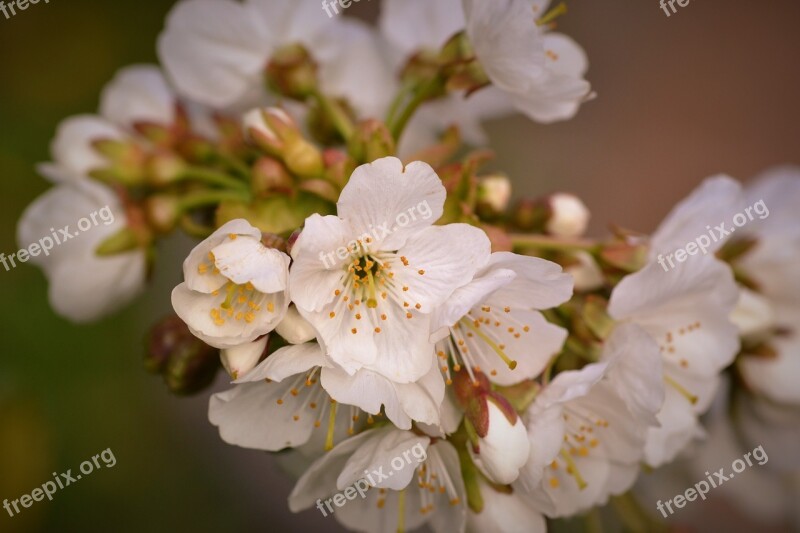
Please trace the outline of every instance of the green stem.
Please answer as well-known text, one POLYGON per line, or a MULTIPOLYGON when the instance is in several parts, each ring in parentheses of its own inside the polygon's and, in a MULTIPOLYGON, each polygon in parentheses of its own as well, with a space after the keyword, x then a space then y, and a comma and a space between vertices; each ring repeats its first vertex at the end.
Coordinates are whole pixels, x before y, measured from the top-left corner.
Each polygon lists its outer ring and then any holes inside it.
MULTIPOLYGON (((413 95, 410 101, 403 110, 397 119, 389 121, 389 128, 395 140, 399 140, 407 124, 414 114, 420 105, 442 90, 444 82, 440 76, 436 76, 423 85, 420 86, 412 93, 413 95)), ((395 115, 398 115, 395 109, 395 115)))
POLYGON ((318 90, 316 90, 312 93, 312 97, 318 102, 323 113, 328 116, 337 130, 346 142, 350 139, 354 132, 355 127, 352 121, 338 103, 328 97, 318 90))
POLYGON ((181 179, 188 180, 199 181, 211 185, 220 186, 228 189, 239 190, 245 192, 249 191, 248 185, 237 179, 218 171, 201 167, 188 167, 182 172, 181 179))
POLYGON ((567 238, 554 237, 542 235, 510 234, 513 246, 521 248, 535 248, 558 251, 571 251, 584 250, 592 253, 596 252, 600 244, 587 239, 567 238))
POLYGON ((226 201, 232 201, 249 202, 250 198, 249 194, 238 191, 210 190, 193 193, 183 198, 179 202, 179 208, 181 212, 191 211, 198 208, 216 204, 226 201))

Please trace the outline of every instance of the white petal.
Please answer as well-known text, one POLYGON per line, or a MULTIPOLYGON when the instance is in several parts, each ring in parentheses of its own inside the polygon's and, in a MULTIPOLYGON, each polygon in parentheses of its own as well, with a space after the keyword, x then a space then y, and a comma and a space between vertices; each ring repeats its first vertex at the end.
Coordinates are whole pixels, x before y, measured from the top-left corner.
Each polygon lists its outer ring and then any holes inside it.
POLYGON ((265 66, 270 47, 268 33, 261 19, 254 14, 253 8, 236 2, 215 0, 184 0, 176 5, 168 15, 165 29, 158 38, 158 51, 161 62, 170 78, 180 92, 193 100, 216 107, 223 107, 233 104, 245 95, 251 86, 261 83, 260 72, 265 66))
POLYGON ((149 65, 133 65, 120 70, 112 81, 104 88, 101 96, 100 109, 101 115, 120 126, 127 127, 139 122, 149 122, 166 125, 171 125, 174 119, 176 99, 161 70, 157 66, 149 65))
POLYGON ((437 367, 433 366, 428 374, 416 383, 396 384, 377 373, 367 370, 360 370, 352 376, 338 368, 324 368, 321 374, 321 382, 332 398, 344 404, 354 405, 371 414, 379 414, 383 405, 387 417, 397 426, 402 429, 410 429, 412 419, 427 424, 439 424, 439 409, 444 396, 444 383, 437 367))
POLYGON ((536 402, 542 409, 558 404, 564 403, 587 394, 591 388, 603 378, 608 370, 608 363, 595 363, 586 366, 578 371, 567 371, 559 373, 543 390, 537 397, 536 402))
POLYGON ((564 273, 562 268, 556 263, 539 258, 524 256, 507 252, 492 253, 490 261, 484 272, 499 269, 506 269, 514 271, 517 275, 512 282, 504 286, 494 293, 489 301, 496 302, 500 305, 523 309, 547 309, 558 306, 572 298, 573 282, 571 275, 564 273))
POLYGON ((610 362, 612 368, 609 377, 615 388, 626 403, 628 409, 644 423, 653 425, 657 424, 655 415, 662 407, 665 395, 662 362, 657 344, 643 329, 633 324, 622 324, 615 327, 605 344, 600 360, 610 362))
MULTIPOLYGON (((355 109, 359 116, 370 117, 381 117, 388 106, 395 91, 394 73, 387 63, 379 41, 373 29, 360 21, 345 17, 338 20, 338 24, 330 26, 327 31, 321 33, 316 37, 312 51, 314 57, 320 64, 319 75, 320 85, 325 93, 333 97, 343 98, 355 109)), ((319 9, 317 2, 313 8, 319 9)), ((319 18, 315 12, 314 19, 319 18)))
POLYGON ((327 366, 328 364, 319 345, 315 343, 308 343, 298 345, 286 346, 274 352, 250 372, 244 375, 235 382, 240 383, 255 382, 267 379, 277 382, 281 382, 287 378, 306 372, 317 366, 327 366))
POLYGON ((725 264, 709 258, 704 261, 689 262, 674 271, 665 272, 656 264, 652 264, 640 271, 625 277, 613 291, 608 308, 609 314, 617 320, 629 320, 643 327, 664 349, 664 356, 670 370, 691 375, 714 376, 732 361, 739 348, 738 330, 728 319, 738 299, 738 292, 729 268, 725 264))
POLYGON ((212 249, 215 259, 215 263, 221 274, 238 285, 243 285, 249 282, 260 292, 268 294, 281 292, 287 290, 290 258, 284 253, 274 249, 267 248, 257 239, 247 236, 235 240, 227 239, 212 249))
POLYGON ((143 251, 136 250, 108 257, 98 257, 94 251, 105 240, 126 227, 126 219, 117 199, 109 188, 89 180, 84 180, 73 183, 60 185, 51 189, 35 200, 22 215, 17 232, 20 247, 27 248, 36 243, 42 251, 37 256, 30 256, 30 262, 42 267, 50 283, 49 296, 52 307, 61 315, 75 322, 91 322, 113 312, 125 305, 144 288, 146 273, 146 258, 143 251), (93 213, 101 213, 102 223, 90 226, 85 232, 76 227, 78 221, 93 213), (66 228, 72 237, 66 240, 60 228, 66 228), (50 246, 50 250, 45 255, 44 248, 50 246))
MULTIPOLYGON (((441 306, 437 307, 434 313, 432 330, 434 334, 442 328, 448 328, 454 325, 474 307, 484 301, 488 296, 499 288, 507 284, 516 277, 515 271, 504 269, 495 269, 485 274, 477 276, 474 280, 464 286, 457 289, 441 306)), ((438 334, 436 340, 442 336, 438 334)))
POLYGON ((397 281, 410 288, 403 296, 412 304, 421 304, 421 312, 430 312, 447 300, 457 288, 464 285, 470 281, 479 267, 487 262, 490 254, 491 244, 487 236, 482 230, 466 224, 449 224, 445 226, 436 226, 428 228, 410 237, 404 246, 398 251, 398 255, 406 257, 409 265, 398 263, 397 281))
MULTIPOLYGON (((651 238, 650 261, 655 260, 659 254, 670 254, 703 236, 710 241, 707 226, 715 226, 724 222, 729 230, 734 215, 741 211, 744 206, 743 195, 740 184, 728 176, 721 175, 707 179, 686 198, 676 205, 654 233, 651 238)), ((724 238, 716 242, 711 242, 707 249, 709 253, 715 253, 724 243, 724 238)), ((678 265, 678 271, 685 265, 678 265)), ((715 238, 718 233, 714 231, 715 238)))
POLYGON ((387 157, 358 167, 341 193, 337 206, 339 216, 350 224, 357 238, 363 234, 371 235, 376 249, 395 250, 401 247, 410 236, 434 223, 441 217, 446 194, 443 184, 434 170, 427 163, 416 161, 404 167, 399 158, 387 157), (386 230, 390 231, 390 235, 385 235, 386 230))
POLYGON ((350 239, 355 237, 350 235, 348 226, 336 216, 322 216, 315 214, 306 219, 304 228, 294 245, 291 252, 294 260, 290 274, 290 291, 294 302, 301 311, 318 312, 333 300, 335 289, 342 289, 343 267, 343 257, 352 261, 346 249, 350 239))
POLYGON ((508 494, 499 492, 483 481, 480 488, 484 504, 482 512, 478 513, 469 511, 466 533, 547 533, 547 527, 544 515, 536 509, 525 499, 517 493, 508 494))
POLYGON ((645 451, 645 461, 652 467, 656 468, 672 461, 692 440, 703 437, 705 433, 699 423, 691 404, 672 387, 667 387, 664 405, 657 417, 661 427, 648 429, 645 451))
POLYGON ((542 75, 545 67, 544 43, 541 30, 537 27, 529 5, 523 0, 464 0, 467 23, 467 32, 482 66, 494 84, 504 90, 520 91, 529 87, 532 79, 542 75))
POLYGON ((441 0, 433 2, 426 0, 385 0, 381 6, 381 14, 379 23, 381 31, 389 42, 407 57, 421 49, 438 50, 447 40, 465 27, 465 21, 460 0, 441 0))
POLYGON ((307 442, 314 428, 315 417, 312 413, 295 420, 294 415, 302 409, 312 391, 302 387, 297 397, 289 393, 293 383, 273 383, 255 382, 238 385, 227 391, 211 396, 209 408, 209 421, 219 427, 221 438, 227 443, 243 447, 271 451, 277 451, 287 447, 296 447, 307 442), (276 403, 283 398, 283 404, 276 403))
POLYGON ((233 236, 246 236, 256 240, 261 240, 261 232, 243 219, 235 219, 225 224, 193 249, 184 262, 183 267, 184 278, 189 289, 205 293, 210 293, 220 288, 227 283, 228 279, 220 274, 214 273, 209 262, 209 255, 214 248, 233 236), (206 263, 209 268, 205 274, 200 274, 198 270, 199 265, 206 263))
POLYGON ((412 432, 399 430, 395 428, 387 427, 375 431, 374 435, 363 443, 350 457, 343 468, 337 480, 337 489, 342 490, 366 476, 365 472, 381 471, 387 475, 387 479, 381 480, 373 478, 376 482, 375 487, 393 490, 401 490, 407 487, 411 481, 418 466, 427 456, 427 449, 430 443, 430 438, 423 436, 418 436, 412 432), (411 450, 421 450, 415 455, 411 455, 411 450), (400 468, 394 467, 402 464, 400 468), (391 465, 394 460, 395 466, 391 465))

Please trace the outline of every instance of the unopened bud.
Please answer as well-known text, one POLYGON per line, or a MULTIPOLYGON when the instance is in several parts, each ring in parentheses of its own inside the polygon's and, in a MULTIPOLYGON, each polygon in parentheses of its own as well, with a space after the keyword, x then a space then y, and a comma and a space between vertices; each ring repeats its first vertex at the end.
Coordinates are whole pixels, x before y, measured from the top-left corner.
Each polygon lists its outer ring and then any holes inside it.
POLYGON ((108 166, 94 169, 89 172, 91 177, 107 183, 117 183, 125 185, 139 185, 145 180, 147 155, 142 147, 132 140, 99 139, 92 142, 93 148, 108 160, 108 166))
POLYGON ((493 396, 487 396, 488 430, 484 436, 480 436, 476 447, 468 446, 468 451, 474 463, 485 476, 494 482, 503 485, 507 485, 515 481, 519 475, 520 470, 529 458, 530 443, 526 428, 522 421, 504 399, 493 396))
POLYGON ((150 227, 158 233, 168 233, 175 228, 181 215, 180 203, 178 198, 171 194, 157 194, 149 196, 145 201, 144 206, 146 219, 150 227))
POLYGON ((316 337, 316 331, 312 325, 301 316, 293 304, 288 309, 284 318, 278 325, 275 331, 288 342, 291 344, 301 344, 310 341, 316 337))
POLYGON ((302 101, 311 95, 317 89, 317 65, 306 48, 298 44, 283 46, 273 54, 266 70, 266 80, 269 87, 280 94, 289 98, 302 101))
POLYGON ((147 182, 151 185, 157 187, 161 187, 169 185, 179 180, 187 165, 183 159, 175 153, 169 152, 161 152, 151 156, 148 161, 146 169, 147 182))
POLYGON ((283 159, 290 171, 303 178, 311 178, 320 176, 324 169, 322 155, 319 149, 309 142, 302 138, 297 138, 292 142, 288 142, 285 151, 283 155, 283 159))
POLYGON ((357 161, 362 162, 371 162, 384 157, 394 155, 396 151, 396 147, 394 139, 391 133, 384 123, 378 120, 372 119, 368 119, 359 123, 348 145, 349 154, 357 161))
POLYGON ((283 164, 275 159, 270 157, 260 157, 253 166, 252 179, 252 188, 253 194, 257 197, 263 197, 275 192, 284 193, 288 193, 292 190, 293 184, 293 179, 283 164))
POLYGON ((268 337, 265 336, 255 341, 230 348, 222 350, 220 354, 220 358, 223 366, 226 370, 233 380, 239 379, 257 366, 266 349, 268 337))
POLYGON ((175 314, 162 320, 153 327, 147 339, 144 366, 149 373, 163 373, 165 382, 171 391, 177 394, 191 394, 204 388, 212 382, 219 367, 218 351, 202 342, 193 335, 186 324, 175 314))
POLYGON ((589 210, 579 198, 573 195, 566 193, 557 193, 549 197, 551 215, 546 226, 547 232, 552 235, 562 237, 577 237, 583 235, 587 228, 590 216, 589 210))
POLYGON ((512 188, 510 180, 505 175, 494 175, 481 178, 478 185, 477 194, 477 214, 483 218, 492 218, 501 214, 507 209, 512 193, 512 188))

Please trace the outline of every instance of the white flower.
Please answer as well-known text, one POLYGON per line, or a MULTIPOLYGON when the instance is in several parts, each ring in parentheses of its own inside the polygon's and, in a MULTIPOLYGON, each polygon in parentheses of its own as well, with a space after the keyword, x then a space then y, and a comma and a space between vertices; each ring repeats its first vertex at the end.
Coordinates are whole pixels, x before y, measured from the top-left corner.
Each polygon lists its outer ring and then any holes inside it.
POLYGON ((18 243, 25 248, 45 238, 63 240, 49 251, 49 255, 40 253, 29 260, 42 268, 50 284, 49 297, 52 307, 61 315, 76 322, 87 322, 96 320, 121 308, 140 292, 145 283, 147 261, 145 250, 138 249, 114 255, 101 257, 95 253, 99 245, 126 227, 125 211, 118 199, 108 187, 86 180, 59 184, 35 200, 22 215, 18 228, 18 243), (83 233, 76 229, 79 220, 106 209, 113 217, 104 217, 103 223, 93 226, 83 233), (68 241, 58 229, 67 227, 72 236, 68 241))
POLYGON ((559 193, 552 195, 549 199, 549 205, 552 212, 546 227, 548 233, 562 237, 577 237, 583 235, 587 228, 590 216, 590 212, 584 203, 577 197, 571 194, 563 193, 559 193))
POLYGON ((301 427, 309 424, 309 414, 316 415, 315 422, 321 421, 328 401, 342 405, 339 410, 354 415, 363 411, 371 415, 379 415, 383 412, 392 423, 402 429, 410 429, 412 420, 435 426, 439 425, 439 411, 444 395, 444 384, 435 367, 416 383, 397 384, 374 372, 361 369, 352 376, 337 367, 315 342, 284 348, 269 356, 249 373, 240 377, 237 383, 253 383, 248 385, 240 385, 218 397, 214 408, 218 411, 224 408, 229 413, 239 413, 235 418, 223 420, 218 414, 211 421, 220 426, 225 439, 241 440, 249 437, 226 430, 232 423, 237 428, 249 427, 242 419, 249 419, 251 424, 257 424, 263 413, 245 407, 251 403, 269 404, 268 398, 275 402, 276 386, 265 387, 260 381, 266 379, 280 384, 280 394, 291 394, 300 398, 280 403, 283 420, 299 422, 301 427), (317 405, 323 405, 322 394, 326 399, 322 410, 313 411, 317 405), (303 389, 302 384, 312 388, 303 389))
POLYGON ((537 22, 549 2, 532 2, 528 0, 463 0, 466 17, 466 30, 479 61, 493 84, 505 93, 517 109, 534 120, 545 123, 572 118, 581 104, 590 96, 590 84, 583 78, 588 66, 585 53, 573 40, 562 34, 546 32, 537 22))
POLYGON ((645 458, 650 465, 657 466, 670 461, 701 431, 696 417, 707 409, 717 389, 720 372, 731 363, 739 348, 738 330, 728 318, 738 299, 738 291, 730 270, 726 265, 709 257, 704 260, 687 262, 679 268, 666 272, 657 263, 651 263, 642 270, 625 277, 612 292, 608 308, 609 314, 617 320, 640 325, 659 344, 664 366, 664 378, 667 385, 664 406, 658 416, 661 427, 650 429, 645 458))
POLYGON ((488 479, 496 483, 504 485, 510 484, 518 477, 520 468, 527 462, 528 458, 530 445, 525 425, 512 409, 508 408, 513 416, 513 421, 509 419, 507 414, 490 398, 486 399, 487 410, 487 434, 478 438, 478 451, 474 450, 472 446, 468 446, 468 451, 474 463, 488 479))
POLYGON ((299 0, 288 2, 268 0, 248 0, 242 3, 231 0, 183 0, 172 9, 158 43, 159 56, 170 78, 181 93, 196 101, 215 107, 248 106, 271 103, 264 95, 264 71, 273 53, 281 47, 296 44, 304 45, 319 64, 319 74, 322 90, 334 97, 346 97, 360 112, 373 113, 384 106, 387 93, 380 88, 392 81, 382 63, 373 33, 360 22, 340 17, 333 19, 326 17, 317 0, 299 0))
POLYGON ((184 262, 184 282, 177 286, 172 293, 172 302, 176 312, 188 325, 193 334, 208 344, 221 349, 230 348, 251 342, 273 330, 285 315, 289 302, 286 292, 290 258, 281 252, 267 248, 261 242, 261 231, 240 219, 225 224, 195 248, 184 262))
POLYGON ((433 325, 438 354, 444 366, 451 357, 457 372, 463 364, 469 373, 472 368, 479 368, 495 383, 509 385, 538 376, 555 354, 559 352, 566 337, 565 330, 545 320, 539 311, 560 305, 572 296, 572 279, 556 264, 542 259, 501 252, 492 254, 488 264, 482 267, 473 280, 459 289, 436 311, 433 325))
POLYGON ((282 348, 271 355, 254 369, 238 379, 234 388, 211 396, 209 408, 209 420, 219 428, 221 438, 227 443, 244 447, 270 451, 275 451, 290 447, 298 447, 308 443, 314 432, 321 433, 329 443, 343 440, 356 426, 353 416, 359 414, 333 401, 319 383, 319 366, 324 360, 318 346, 314 344, 304 344, 282 348))
POLYGON ((774 351, 776 356, 769 358, 747 355, 738 361, 739 368, 749 387, 773 401, 796 406, 800 404, 800 396, 796 383, 800 376, 800 284, 797 273, 800 268, 800 219, 797 208, 800 197, 800 167, 779 167, 766 172, 745 190, 745 204, 757 208, 755 219, 745 226, 746 236, 756 240, 755 246, 734 264, 758 286, 760 307, 768 306, 770 313, 759 311, 761 319, 772 318, 772 324, 762 323, 761 336, 774 351), (770 324, 777 333, 770 338, 765 338, 763 331, 770 324))
POLYGON ((501 175, 492 175, 481 179, 479 183, 478 194, 479 201, 488 205, 494 212, 501 212, 505 211, 511 198, 512 190, 511 182, 507 176, 501 175))
POLYGON ((431 166, 419 161, 404 167, 397 158, 384 158, 356 169, 340 197, 337 216, 313 215, 306 220, 305 227, 292 248, 293 264, 290 279, 293 300, 301 314, 314 326, 332 359, 351 375, 361 368, 374 371, 397 383, 415 382, 427 373, 432 365, 433 346, 429 342, 430 314, 450 297, 455 289, 472 279, 479 265, 485 263, 490 251, 490 242, 482 230, 463 224, 431 226, 442 214, 446 190, 431 166))
POLYGON ((240 376, 246 374, 255 368, 259 362, 266 349, 268 337, 264 336, 252 342, 237 345, 221 350, 220 355, 223 366, 231 377, 235 380, 240 376))
POLYGON ((346 527, 353 530, 374 533, 392 533, 399 530, 414 530, 427 523, 437 533, 459 532, 464 530, 466 519, 466 495, 457 452, 449 442, 441 440, 434 442, 428 437, 388 426, 366 431, 343 442, 314 463, 298 481, 289 498, 289 507, 295 513, 315 506, 327 516, 332 513, 346 527), (335 494, 351 487, 365 495, 356 494, 340 506, 332 504, 330 499, 335 494))
POLYGON ((531 442, 530 456, 515 487, 527 493, 536 507, 553 517, 569 516, 606 502, 609 496, 626 492, 635 481, 643 455, 647 428, 656 423, 655 414, 661 406, 664 396, 658 350, 652 339, 637 326, 619 325, 605 343, 600 363, 591 364, 578 371, 561 372, 543 389, 527 412, 529 438, 531 442))

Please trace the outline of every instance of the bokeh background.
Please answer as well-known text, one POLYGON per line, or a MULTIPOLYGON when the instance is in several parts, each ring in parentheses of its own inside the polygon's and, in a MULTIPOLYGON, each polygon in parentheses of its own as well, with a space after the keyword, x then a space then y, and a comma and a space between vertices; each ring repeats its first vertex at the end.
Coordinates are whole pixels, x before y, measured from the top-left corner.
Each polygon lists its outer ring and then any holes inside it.
MULTIPOLYGON (((338 531, 335 521, 309 511, 299 521, 285 510, 291 482, 266 454, 226 446, 206 419, 207 393, 186 400, 170 396, 159 379, 145 374, 140 361, 146 327, 169 310, 169 291, 177 280, 186 242, 174 242, 162 248, 160 267, 152 288, 131 309, 91 326, 76 327, 54 315, 48 306, 44 277, 28 264, 0 274, 0 499, 14 499, 49 480, 52 472, 77 471, 79 463, 109 447, 118 461, 114 469, 102 469, 11 519, 0 508, 0 531, 245 531, 338 531)), ((747 1, 695 0, 668 19, 655 0, 573 0, 558 25, 587 49, 591 62, 589 77, 599 95, 571 122, 542 127, 517 117, 488 126, 500 166, 513 176, 517 197, 567 189, 583 197, 593 212, 592 234, 603 234, 610 223, 650 232, 673 204, 707 176, 722 172, 746 181, 773 163, 800 162, 800 32, 800 4, 794 0, 747 1)), ((48 147, 58 121, 70 115, 95 111, 100 89, 123 65, 155 61, 155 41, 172 1, 53 0, 33 5, 9 19, 0 18, 0 252, 15 252, 16 223, 25 206, 48 187, 32 166, 48 158, 48 147)), ((709 502, 709 529, 766 530, 740 520, 731 509, 709 502)), ((346 15, 373 18, 379 1, 355 3, 346 15)))

